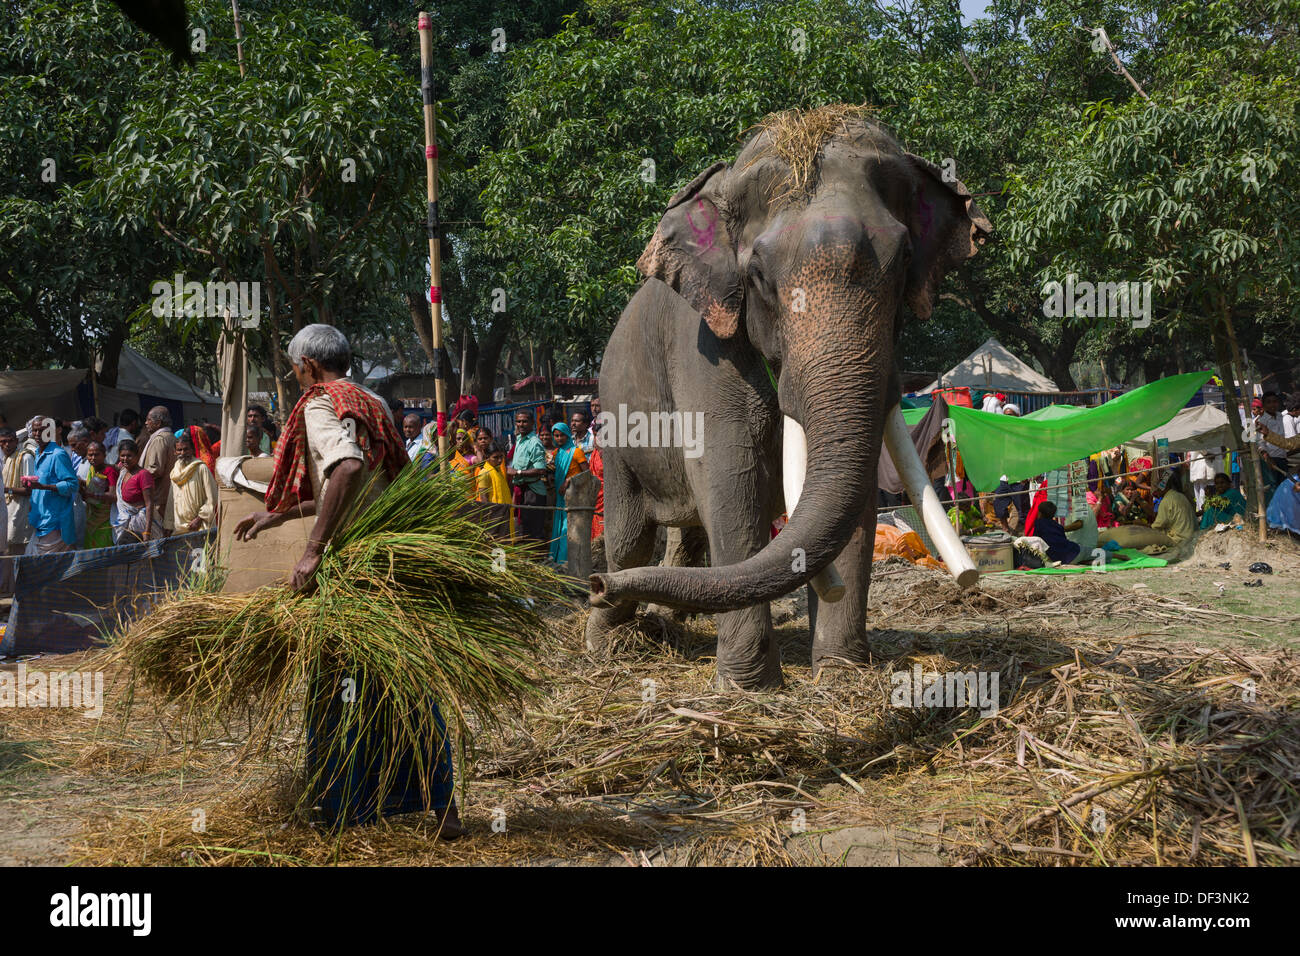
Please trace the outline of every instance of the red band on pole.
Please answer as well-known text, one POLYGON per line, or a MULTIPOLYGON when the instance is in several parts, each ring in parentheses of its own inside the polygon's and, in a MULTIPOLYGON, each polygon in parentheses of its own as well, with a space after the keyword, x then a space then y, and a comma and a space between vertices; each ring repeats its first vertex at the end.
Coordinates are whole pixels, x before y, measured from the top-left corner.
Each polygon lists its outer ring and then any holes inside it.
POLYGON ((436 286, 430 288, 430 302, 436 304, 441 302, 441 288, 436 286))
POLYGON ((437 412, 437 433, 440 437, 445 435, 446 416, 446 412, 437 412))
POLYGON ((431 30, 431 21, 428 13, 422 13, 419 14, 418 21, 418 30, 431 30))
POLYGON ((434 158, 438 157, 438 149, 437 144, 426 146, 425 153, 426 158, 434 158))

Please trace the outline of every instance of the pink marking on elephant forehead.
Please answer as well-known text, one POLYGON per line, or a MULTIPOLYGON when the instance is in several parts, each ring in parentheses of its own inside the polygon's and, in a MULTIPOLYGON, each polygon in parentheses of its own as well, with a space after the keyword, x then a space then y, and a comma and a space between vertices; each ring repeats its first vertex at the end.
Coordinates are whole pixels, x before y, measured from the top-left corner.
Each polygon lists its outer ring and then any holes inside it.
POLYGON ((708 218, 705 226, 697 226, 689 211, 686 216, 687 222, 693 233, 695 245, 703 251, 711 250, 714 246, 718 214, 717 210, 705 203, 702 198, 696 197, 697 211, 701 212, 708 218))

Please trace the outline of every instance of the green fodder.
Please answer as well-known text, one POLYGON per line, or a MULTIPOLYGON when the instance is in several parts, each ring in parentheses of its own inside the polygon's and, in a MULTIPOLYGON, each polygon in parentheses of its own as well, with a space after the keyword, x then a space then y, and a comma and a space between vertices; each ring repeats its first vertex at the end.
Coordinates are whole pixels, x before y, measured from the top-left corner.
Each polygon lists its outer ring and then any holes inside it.
MULTIPOLYGON (((484 528, 481 511, 466 501, 464 482, 430 469, 407 467, 371 506, 355 516, 321 561, 314 593, 301 595, 277 586, 231 595, 203 591, 179 592, 119 636, 111 653, 129 666, 128 707, 138 683, 178 713, 191 740, 239 715, 248 719, 245 756, 265 756, 278 747, 306 704, 306 723, 329 712, 335 724, 317 745, 325 748, 317 767, 335 766, 342 781, 352 780, 354 766, 377 779, 380 796, 401 785, 399 755, 414 753, 419 784, 428 797, 438 763, 425 757, 438 751, 446 735, 438 716, 439 705, 463 751, 473 732, 499 725, 501 718, 537 692, 541 675, 539 652, 551 633, 538 610, 563 596, 564 581, 520 545, 494 539, 484 528)), ((299 808, 331 783, 318 773, 303 789, 299 808)))

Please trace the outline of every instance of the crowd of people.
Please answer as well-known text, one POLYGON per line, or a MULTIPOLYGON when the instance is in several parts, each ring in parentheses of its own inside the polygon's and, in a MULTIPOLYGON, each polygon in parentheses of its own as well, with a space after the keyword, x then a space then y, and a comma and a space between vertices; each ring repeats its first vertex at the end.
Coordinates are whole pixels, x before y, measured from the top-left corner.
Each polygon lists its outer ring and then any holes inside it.
MULTIPOLYGON (((74 422, 38 415, 19 430, 0 424, 5 513, 0 555, 47 554, 140 542, 215 527, 219 507, 214 467, 221 453, 220 430, 207 422, 175 429, 168 408, 158 405, 142 415, 127 409, 113 427, 94 415, 74 422)), ((1169 468, 1160 469, 1149 454, 1131 456, 1114 447, 1088 457, 1085 493, 1071 495, 1067 469, 978 491, 966 475, 959 451, 953 455, 953 475, 936 480, 936 488, 962 533, 1002 532, 1039 550, 1048 561, 1066 563, 1090 561, 1097 548, 1135 547, 1154 552, 1177 550, 1192 540, 1197 530, 1244 523, 1248 508, 1243 491, 1243 456, 1220 449, 1172 455, 1169 468)), ((593 420, 599 416, 599 398, 592 401, 592 412, 574 411, 566 423, 526 408, 516 411, 513 433, 498 436, 478 420, 477 401, 470 397, 460 399, 448 419, 449 467, 467 480, 467 495, 482 506, 488 526, 497 538, 533 541, 557 566, 567 562, 569 508, 565 497, 575 476, 589 471, 603 487, 603 462, 593 420)), ((1253 420, 1266 502, 1300 467, 1300 393, 1287 399, 1270 391, 1256 400, 1243 425, 1253 420)), ((362 388, 386 412, 402 462, 431 466, 439 456, 436 424, 362 388)), ((256 458, 276 455, 283 431, 263 406, 253 404, 247 413, 246 452, 256 458)), ((983 395, 981 409, 990 414, 1020 416, 1020 408, 998 392, 983 395)), ((603 489, 598 491, 591 531, 594 540, 603 533, 603 489)), ((323 397, 306 410, 307 419, 334 414, 323 397)), ((330 462, 321 460, 317 482, 323 486, 330 462)))
MULTIPOLYGON (((937 479, 936 490, 949 508, 950 519, 966 534, 1002 532, 1054 563, 1090 563, 1098 547, 1110 550, 1132 548, 1178 558, 1200 530, 1243 525, 1248 513, 1243 469, 1252 467, 1249 456, 1221 449, 1171 454, 1168 467, 1159 467, 1150 454, 1130 455, 1120 446, 1092 454, 1086 462, 1086 479, 1072 497, 1068 468, 1015 483, 1003 478, 995 488, 977 491, 967 476, 959 453, 954 454, 954 477, 937 479)), ((1300 499, 1295 477, 1300 471, 1300 393, 1284 401, 1276 391, 1255 399, 1249 416, 1239 407, 1243 425, 1254 422, 1265 508, 1279 492, 1300 499)), ((997 392, 983 397, 981 411, 1019 417, 1020 409, 997 392)))
MULTIPOLYGON (((567 422, 554 420, 544 413, 538 421, 532 409, 520 409, 515 416, 513 433, 496 437, 489 427, 477 422, 477 403, 470 398, 453 409, 449 429, 450 469, 468 479, 473 499, 486 506, 490 528, 497 537, 530 540, 546 546, 550 559, 558 565, 567 562, 568 516, 566 493, 573 477, 588 470, 603 483, 603 466, 592 423, 586 411, 574 411, 567 422)), ((404 415, 402 428, 408 460, 429 466, 436 459, 438 446, 435 422, 424 423, 415 413, 404 415)), ((601 509, 604 503, 598 498, 592 533, 594 539, 602 533, 601 509)), ((598 399, 592 405, 598 414, 598 399)))
POLYGON ((158 405, 142 416, 127 409, 114 427, 94 415, 74 422, 38 414, 18 429, 0 424, 0 468, 3 474, 3 552, 6 556, 50 554, 142 542, 169 535, 209 529, 216 524, 218 508, 212 426, 174 427, 169 409, 158 405))

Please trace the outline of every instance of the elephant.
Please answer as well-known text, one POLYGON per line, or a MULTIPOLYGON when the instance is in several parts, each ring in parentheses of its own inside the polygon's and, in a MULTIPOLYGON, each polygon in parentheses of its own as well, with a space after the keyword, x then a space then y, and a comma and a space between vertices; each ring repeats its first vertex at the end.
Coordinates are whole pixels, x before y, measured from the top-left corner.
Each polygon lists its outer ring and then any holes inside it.
POLYGON ((780 687, 782 672, 768 602, 812 581, 824 600, 809 600, 814 674, 833 658, 863 663, 869 654, 865 622, 876 518, 877 459, 885 439, 919 507, 926 488, 925 523, 964 586, 978 576, 928 487, 902 421, 895 349, 906 307, 920 319, 928 319, 943 275, 974 254, 993 229, 965 186, 938 166, 908 152, 859 108, 836 106, 772 114, 743 146, 734 163, 715 162, 674 195, 636 266, 645 279, 619 318, 605 349, 600 374, 602 406, 598 432, 605 468, 606 573, 592 574, 587 648, 602 648, 609 629, 632 618, 640 601, 718 615, 717 684, 744 689, 780 687), (709 567, 648 567, 658 526, 680 527, 708 540, 709 567), (770 522, 788 510, 788 524, 773 538, 770 522))

